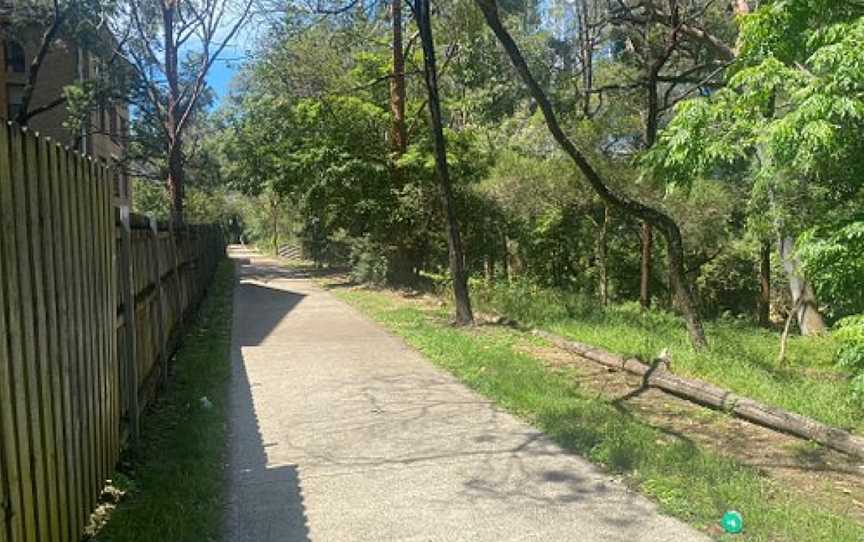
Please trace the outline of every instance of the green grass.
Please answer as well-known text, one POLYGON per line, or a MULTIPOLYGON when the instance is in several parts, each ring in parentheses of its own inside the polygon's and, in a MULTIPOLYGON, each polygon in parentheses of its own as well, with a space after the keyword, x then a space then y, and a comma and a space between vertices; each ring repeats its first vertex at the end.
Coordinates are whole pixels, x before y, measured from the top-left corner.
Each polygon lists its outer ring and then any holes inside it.
POLYGON ((691 347, 681 319, 672 314, 659 311, 644 312, 634 303, 603 308, 595 301, 564 293, 521 286, 483 287, 479 284, 473 289, 475 305, 482 310, 500 313, 526 324, 543 328, 566 337, 618 353, 651 360, 664 349, 668 350, 676 373, 706 380, 742 395, 809 416, 832 425, 859 432, 864 431, 864 407, 849 394, 846 375, 833 365, 836 344, 831 337, 813 338, 794 336, 789 339, 786 367, 779 367, 777 362, 780 340, 779 333, 758 328, 745 321, 721 320, 705 323, 711 351, 696 354, 691 347))
POLYGON ((667 435, 631 416, 626 415, 592 393, 581 390, 576 379, 570 377, 567 371, 548 371, 539 360, 517 350, 516 345, 526 337, 515 331, 500 329, 479 333, 453 328, 446 323, 446 308, 433 312, 425 311, 376 291, 354 290, 336 292, 339 296, 399 335, 437 364, 451 372, 472 388, 533 423, 565 446, 624 476, 642 492, 654 498, 665 511, 726 540, 761 542, 836 542, 864 540, 864 528, 848 519, 817 508, 793 497, 780 486, 756 471, 732 460, 703 450, 684 440, 667 435), (741 510, 745 520, 744 535, 718 535, 717 523, 725 510, 741 510))
POLYGON ((222 526, 223 500, 223 467, 225 458, 227 385, 231 372, 229 355, 232 313, 233 264, 226 260, 220 264, 210 291, 174 360, 175 373, 167 390, 153 409, 143 418, 141 447, 125 459, 132 470, 118 475, 128 494, 113 512, 108 522, 95 539, 101 542, 163 541, 180 542, 203 542, 219 540, 222 526), (200 401, 205 396, 214 406, 206 409, 200 401))

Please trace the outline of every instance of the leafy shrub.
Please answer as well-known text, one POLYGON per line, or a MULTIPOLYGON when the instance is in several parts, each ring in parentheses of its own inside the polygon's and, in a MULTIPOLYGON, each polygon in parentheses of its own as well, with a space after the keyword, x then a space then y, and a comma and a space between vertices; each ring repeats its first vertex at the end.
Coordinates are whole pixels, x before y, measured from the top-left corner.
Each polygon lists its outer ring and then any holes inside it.
POLYGON ((758 272, 754 258, 755 248, 743 242, 733 242, 720 254, 702 266, 697 280, 704 316, 716 317, 727 313, 751 315, 755 312, 755 303, 759 291, 758 272))
POLYGON ((864 398, 864 315, 846 317, 838 322, 834 334, 840 345, 837 354, 837 362, 840 367, 851 372, 852 376, 850 387, 853 394, 858 399, 864 398))
POLYGON ((352 266, 351 276, 355 281, 366 284, 383 285, 386 281, 388 268, 386 250, 381 244, 374 241, 367 236, 353 239, 350 244, 351 250, 350 258, 352 266))
POLYGON ((569 292, 562 289, 544 288, 527 280, 522 280, 509 283, 487 283, 483 281, 472 282, 471 289, 479 307, 487 307, 506 316, 528 324, 538 325, 586 315, 597 309, 597 301, 577 292, 569 292))
POLYGON ((822 231, 814 229, 805 233, 799 240, 798 247, 807 273, 815 285, 821 302, 827 304, 830 316, 837 317, 861 313, 864 309, 864 289, 860 288, 864 280, 864 218, 835 229, 822 231))

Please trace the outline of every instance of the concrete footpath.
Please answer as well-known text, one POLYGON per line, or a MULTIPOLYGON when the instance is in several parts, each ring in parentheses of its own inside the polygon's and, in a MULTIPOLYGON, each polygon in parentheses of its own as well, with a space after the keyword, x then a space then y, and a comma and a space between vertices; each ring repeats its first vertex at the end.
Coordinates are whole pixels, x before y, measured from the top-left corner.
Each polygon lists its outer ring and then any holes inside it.
POLYGON ((231 253, 238 263, 233 332, 230 426, 229 507, 226 513, 226 540, 230 542, 473 541, 700 542, 709 540, 691 528, 657 512, 655 505, 632 493, 580 457, 564 452, 540 432, 496 407, 299 273, 236 247, 231 253))

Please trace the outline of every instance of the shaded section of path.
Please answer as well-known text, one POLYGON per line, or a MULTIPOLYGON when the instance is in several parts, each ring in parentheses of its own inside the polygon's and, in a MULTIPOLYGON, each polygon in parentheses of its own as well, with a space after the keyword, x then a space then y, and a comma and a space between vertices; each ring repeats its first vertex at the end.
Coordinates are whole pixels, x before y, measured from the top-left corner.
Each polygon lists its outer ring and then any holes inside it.
POLYGON ((475 393, 305 277, 239 248, 230 252, 239 263, 233 330, 230 430, 229 499, 225 535, 228 542, 459 541, 701 542, 709 539, 677 521, 659 514, 650 502, 634 494, 584 460, 561 449, 541 433, 513 417, 475 393))

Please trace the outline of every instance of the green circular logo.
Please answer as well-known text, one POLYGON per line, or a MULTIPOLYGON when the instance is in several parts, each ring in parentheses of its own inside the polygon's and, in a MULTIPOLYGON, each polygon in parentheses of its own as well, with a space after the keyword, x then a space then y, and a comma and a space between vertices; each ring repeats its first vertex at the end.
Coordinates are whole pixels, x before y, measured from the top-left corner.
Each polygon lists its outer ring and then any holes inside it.
POLYGON ((743 528, 743 516, 738 512, 733 510, 725 513, 722 517, 721 524, 726 533, 736 534, 742 532, 743 528))

